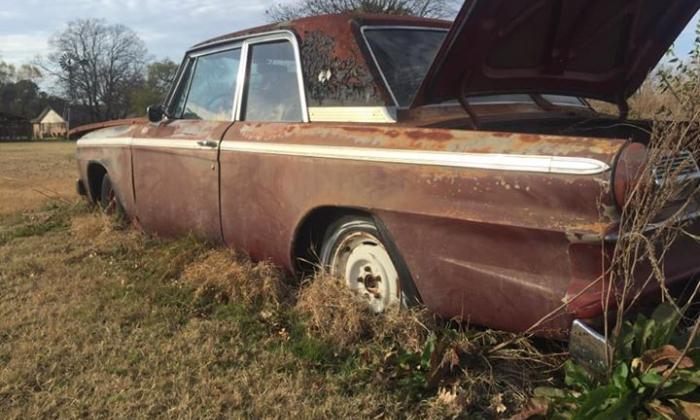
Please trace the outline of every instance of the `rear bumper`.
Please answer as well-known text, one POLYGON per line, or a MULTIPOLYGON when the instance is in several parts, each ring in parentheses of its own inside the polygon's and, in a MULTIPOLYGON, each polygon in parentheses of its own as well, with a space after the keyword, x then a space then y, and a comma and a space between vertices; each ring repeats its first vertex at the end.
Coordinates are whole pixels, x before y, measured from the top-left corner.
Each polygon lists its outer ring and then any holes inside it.
POLYGON ((87 190, 82 180, 78 179, 77 181, 76 179, 76 191, 79 195, 83 196, 87 196, 87 190))
POLYGON ((612 348, 609 343, 603 335, 590 326, 578 319, 573 322, 570 330, 569 347, 569 352, 572 358, 580 364, 596 372, 604 372, 607 368, 609 355, 611 354, 612 348))

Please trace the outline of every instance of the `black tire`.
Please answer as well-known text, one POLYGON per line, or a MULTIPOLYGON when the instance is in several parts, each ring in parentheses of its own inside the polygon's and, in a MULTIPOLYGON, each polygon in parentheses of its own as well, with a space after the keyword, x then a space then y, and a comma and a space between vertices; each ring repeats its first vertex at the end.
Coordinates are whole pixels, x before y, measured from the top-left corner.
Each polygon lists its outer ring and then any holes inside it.
POLYGON ((108 174, 105 174, 102 179, 99 204, 104 214, 113 215, 119 219, 125 219, 125 211, 114 189, 110 178, 108 174))
POLYGON ((401 306, 406 307, 421 303, 409 272, 397 249, 385 231, 371 218, 359 216, 344 216, 329 226, 323 238, 320 255, 321 262, 326 272, 332 272, 333 257, 338 249, 350 235, 360 232, 368 234, 377 239, 390 258, 394 268, 398 275, 398 284, 401 306))

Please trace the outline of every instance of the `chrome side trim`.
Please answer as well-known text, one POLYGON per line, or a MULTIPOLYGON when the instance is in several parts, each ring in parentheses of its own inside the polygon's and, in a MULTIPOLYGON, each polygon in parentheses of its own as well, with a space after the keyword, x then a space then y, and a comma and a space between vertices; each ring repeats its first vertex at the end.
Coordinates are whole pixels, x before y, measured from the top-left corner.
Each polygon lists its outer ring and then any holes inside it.
MULTIPOLYGON (((592 175, 601 173, 611 169, 606 163, 591 158, 505 154, 469 153, 364 147, 313 145, 236 141, 222 141, 219 146, 222 151, 317 158, 374 162, 492 170, 577 175, 592 175)), ((198 145, 196 140, 150 139, 135 138, 131 139, 112 138, 103 140, 97 139, 79 140, 78 147, 100 147, 123 146, 211 150, 211 148, 198 145)))
POLYGON ((597 372, 603 372, 607 369, 608 361, 608 356, 612 350, 608 342, 605 337, 580 320, 574 320, 570 331, 569 348, 569 353, 574 360, 591 369, 597 372))
POLYGON ((309 120, 315 122, 352 122, 375 123, 394 123, 398 120, 395 107, 373 106, 358 106, 356 107, 309 107, 309 120))
POLYGON ((589 158, 522 155, 466 153, 401 149, 293 144, 234 141, 222 141, 220 148, 224 151, 319 158, 405 164, 495 170, 584 175, 597 174, 609 170, 609 164, 589 158))
POLYGON ((77 141, 77 148, 86 147, 117 147, 130 146, 133 140, 129 137, 115 137, 113 138, 102 139, 98 138, 82 138, 77 141))
POLYGON ((386 25, 385 25, 368 25, 360 27, 360 31, 365 45, 369 51, 376 68, 382 79, 386 88, 395 104, 393 105, 399 109, 409 109, 410 107, 401 107, 398 102, 386 77, 367 38, 365 34, 365 30, 385 30, 389 29, 408 30, 431 31, 443 32, 448 33, 450 29, 444 28, 417 26, 386 25))

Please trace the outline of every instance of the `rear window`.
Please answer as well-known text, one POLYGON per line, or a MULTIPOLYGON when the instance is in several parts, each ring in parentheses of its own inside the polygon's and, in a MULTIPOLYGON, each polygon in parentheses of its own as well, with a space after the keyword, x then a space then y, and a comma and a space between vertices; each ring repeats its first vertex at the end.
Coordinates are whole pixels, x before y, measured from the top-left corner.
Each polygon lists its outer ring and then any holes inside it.
POLYGON ((390 92, 399 107, 408 107, 412 102, 436 55, 440 48, 447 33, 447 30, 414 28, 377 28, 365 27, 363 32, 373 58, 380 70, 390 92))
MULTIPOLYGON (((363 33, 372 57, 380 72, 397 106, 405 108, 410 106, 419 88, 435 58, 447 34, 446 30, 434 28, 417 28, 363 27, 363 33)), ((469 103, 476 105, 497 104, 536 104, 529 94, 495 94, 497 95, 473 96, 468 98, 469 103)), ((579 97, 548 94, 542 94, 543 98, 555 105, 569 107, 587 107, 587 103, 579 97)))

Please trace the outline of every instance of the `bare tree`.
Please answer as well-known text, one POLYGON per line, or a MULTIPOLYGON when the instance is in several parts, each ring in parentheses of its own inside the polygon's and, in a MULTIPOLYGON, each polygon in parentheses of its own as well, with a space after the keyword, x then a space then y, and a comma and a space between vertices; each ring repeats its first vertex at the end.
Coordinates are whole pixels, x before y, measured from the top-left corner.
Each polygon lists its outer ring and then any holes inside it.
POLYGON ((349 12, 378 13, 401 15, 409 15, 425 17, 444 18, 452 16, 456 11, 459 2, 455 0, 297 0, 291 3, 278 4, 266 10, 266 14, 271 21, 283 21, 295 19, 302 17, 318 15, 349 12))
POLYGON ((129 97, 131 90, 142 83, 147 57, 147 51, 144 43, 135 32, 125 26, 117 24, 111 25, 100 19, 79 19, 69 23, 66 29, 54 35, 49 41, 52 51, 48 56, 47 70, 58 79, 58 83, 65 92, 70 103, 78 103, 88 110, 91 120, 100 121, 125 117, 129 110, 129 97))

